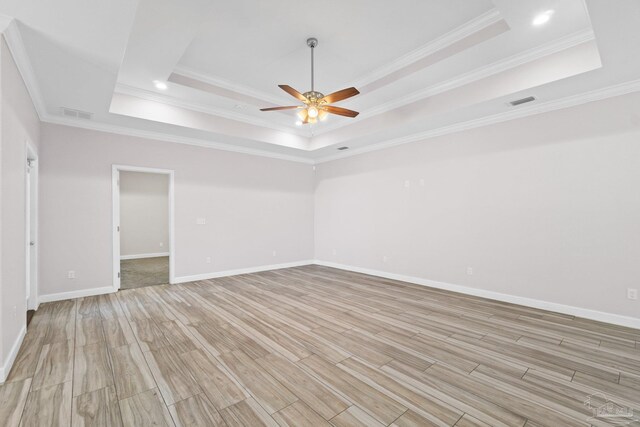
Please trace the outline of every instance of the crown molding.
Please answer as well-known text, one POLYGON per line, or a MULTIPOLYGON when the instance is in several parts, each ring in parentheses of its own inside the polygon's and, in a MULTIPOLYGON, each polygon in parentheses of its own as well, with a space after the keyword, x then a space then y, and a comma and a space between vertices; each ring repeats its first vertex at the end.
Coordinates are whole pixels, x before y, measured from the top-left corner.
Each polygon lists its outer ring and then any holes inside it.
POLYGON ((148 139, 166 142, 170 142, 220 150, 290 161, 308 164, 314 164, 313 159, 292 155, 276 153, 270 151, 244 147, 197 138, 185 137, 160 132, 136 129, 128 127, 105 123, 96 122, 91 120, 77 119, 68 118, 60 116, 48 114, 40 118, 42 122, 103 132, 148 139))
POLYGON ((640 91, 640 79, 630 81, 558 99, 488 116, 405 136, 351 150, 345 153, 337 154, 316 159, 315 164, 318 164, 353 156, 413 142, 423 141, 428 139, 508 121, 534 115, 572 107, 596 101, 640 91))
POLYGON ((156 140, 190 145, 296 162, 314 165, 367 153, 409 143, 423 141, 428 139, 499 123, 534 115, 577 106, 588 103, 640 91, 640 79, 606 87, 519 109, 496 114, 414 134, 351 150, 347 152, 315 159, 290 155, 274 153, 269 151, 242 147, 195 138, 183 137, 152 131, 141 130, 115 125, 51 115, 47 114, 41 118, 43 122, 104 132, 156 140))
POLYGON ((356 87, 363 87, 411 65, 478 32, 498 22, 503 19, 500 12, 496 7, 465 23, 451 31, 446 33, 418 48, 394 60, 387 64, 374 70, 355 80, 353 85, 356 87))
POLYGON ((6 15, 0 14, 0 33, 3 33, 10 24, 12 23, 13 19, 12 17, 6 15))
POLYGON ((5 27, 2 33, 8 46, 14 61, 22 78, 34 105, 36 112, 41 120, 47 114, 45 104, 39 87, 38 82, 25 46, 16 20, 10 17, 4 15, 0 15, 0 25, 5 27))
POLYGON ((250 97, 255 98, 267 104, 269 103, 277 105, 282 103, 283 99, 266 92, 261 91, 242 84, 235 83, 225 79, 216 76, 205 74, 188 67, 179 65, 174 68, 174 73, 215 86, 250 97))
POLYGON ((115 88, 114 92, 156 102, 220 117, 227 119, 241 122, 252 125, 297 135, 302 137, 309 138, 308 134, 297 128, 278 125, 270 121, 239 113, 195 102, 187 101, 170 96, 118 83, 115 88))
MULTIPOLYGON (((14 18, 0 14, 0 30, 6 41, 12 56, 34 105, 36 111, 41 122, 49 123, 123 135, 184 144, 245 154, 310 164, 314 163, 312 159, 299 156, 275 153, 265 150, 248 148, 196 138, 174 136, 159 132, 140 130, 127 127, 92 121, 62 117, 48 113, 33 68, 18 27, 17 22, 14 18)), ((238 121, 237 117, 228 117, 238 121)), ((183 108, 194 108, 188 106, 183 108)), ((291 132, 291 128, 286 131, 291 132)))
MULTIPOLYGON (((48 113, 36 76, 19 30, 17 21, 11 17, 0 14, 0 29, 23 80, 39 117, 42 122, 161 141, 177 143, 309 164, 317 164, 409 143, 547 112, 571 107, 612 97, 640 91, 640 79, 598 89, 588 92, 463 122, 394 139, 334 155, 323 157, 315 160, 307 157, 275 153, 270 151, 243 147, 203 139, 171 135, 160 132, 140 130, 118 125, 62 117, 48 113)), ((446 91, 531 61, 595 39, 591 29, 576 33, 542 46, 532 49, 426 89, 418 93, 384 105, 372 111, 376 114, 380 114, 429 96, 446 91)), ((176 72, 198 80, 270 102, 279 103, 279 99, 252 89, 198 73, 178 66, 176 72)), ((248 122, 245 116, 234 113, 215 111, 209 108, 176 101, 174 105, 264 127, 265 123, 258 123, 259 119, 250 118, 248 122)), ((490 25, 492 19, 501 19, 490 12, 467 23, 469 31, 482 25, 490 25)), ((318 135, 343 126, 335 126, 314 134, 318 135)), ((462 35, 464 31, 460 28, 454 32, 458 31, 462 35)), ((365 116, 372 116, 371 110, 365 116)), ((275 129, 274 125, 270 123, 270 128, 275 129)), ((293 129, 286 128, 289 133, 293 129)), ((421 51, 427 51, 425 46, 421 51)))
MULTIPOLYGON (((394 60, 389 64, 372 71, 354 80, 354 86, 361 87, 380 79, 425 58, 434 53, 458 42, 469 36, 490 26, 503 19, 498 9, 493 8, 449 32, 394 60)), ((219 77, 202 73, 191 68, 179 65, 175 68, 174 73, 237 93, 259 99, 272 104, 278 105, 282 103, 282 99, 265 92, 226 80, 219 77)))
MULTIPOLYGON (((404 97, 380 105, 371 109, 363 111, 360 117, 364 119, 380 115, 432 96, 446 92, 525 64, 596 39, 593 30, 589 28, 566 36, 548 43, 544 44, 476 69, 440 83, 412 93, 404 97)), ((333 125, 325 125, 314 135, 321 135, 353 124, 344 122, 333 125)))

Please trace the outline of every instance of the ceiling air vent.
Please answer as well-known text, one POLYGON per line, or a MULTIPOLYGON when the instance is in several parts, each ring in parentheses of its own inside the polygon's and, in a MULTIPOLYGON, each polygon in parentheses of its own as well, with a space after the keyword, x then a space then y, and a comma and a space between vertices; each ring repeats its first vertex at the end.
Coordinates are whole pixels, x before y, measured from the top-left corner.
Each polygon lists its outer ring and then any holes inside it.
POLYGON ((62 114, 67 117, 77 118, 81 119, 90 120, 92 117, 92 113, 74 109, 67 108, 65 107, 61 107, 62 114))
POLYGON ((534 101, 536 98, 532 96, 531 96, 524 98, 509 102, 509 104, 513 106, 517 106, 523 104, 534 101))
POLYGON ((344 147, 340 147, 336 149, 341 151, 349 149, 350 148, 346 146, 342 146, 344 147))

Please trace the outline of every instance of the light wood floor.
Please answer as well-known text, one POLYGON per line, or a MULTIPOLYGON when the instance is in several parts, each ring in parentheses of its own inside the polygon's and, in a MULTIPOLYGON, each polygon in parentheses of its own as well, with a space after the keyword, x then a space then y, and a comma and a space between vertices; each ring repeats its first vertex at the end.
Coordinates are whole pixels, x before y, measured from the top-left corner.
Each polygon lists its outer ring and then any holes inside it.
POLYGON ((608 425, 603 418, 593 418, 586 401, 596 408, 608 400, 635 413, 635 426, 640 412, 640 331, 323 267, 311 266, 171 286, 165 285, 122 291, 116 294, 45 304, 37 311, 7 383, 0 387, 0 425, 97 425, 316 426, 415 426, 419 425, 494 426, 567 426, 608 425))

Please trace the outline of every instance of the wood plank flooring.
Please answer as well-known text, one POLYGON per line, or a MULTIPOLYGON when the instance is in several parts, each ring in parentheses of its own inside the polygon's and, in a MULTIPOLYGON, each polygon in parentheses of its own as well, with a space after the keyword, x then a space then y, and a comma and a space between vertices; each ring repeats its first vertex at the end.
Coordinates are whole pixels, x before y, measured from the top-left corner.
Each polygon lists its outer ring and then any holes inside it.
POLYGON ((8 426, 134 426, 157 425, 198 426, 565 426, 640 425, 640 331, 563 315, 319 266, 307 266, 176 285, 166 285, 126 290, 113 294, 45 304, 35 314, 7 382, 0 387, 0 424, 8 426), (609 403, 608 408, 628 410, 616 418, 594 417, 592 409, 609 403))

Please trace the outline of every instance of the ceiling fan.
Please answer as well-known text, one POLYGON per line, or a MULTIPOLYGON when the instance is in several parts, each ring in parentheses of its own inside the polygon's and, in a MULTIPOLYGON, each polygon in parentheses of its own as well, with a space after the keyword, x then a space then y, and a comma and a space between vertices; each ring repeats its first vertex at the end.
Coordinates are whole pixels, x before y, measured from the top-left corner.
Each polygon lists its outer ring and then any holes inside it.
POLYGON ((279 87, 300 101, 305 105, 295 106, 285 106, 266 108, 261 109, 261 111, 273 111, 299 109, 298 115, 303 124, 315 123, 319 120, 323 120, 329 114, 334 114, 354 118, 360 113, 344 108, 329 105, 334 103, 354 96, 360 93, 356 88, 352 87, 335 92, 328 95, 315 91, 314 84, 314 50, 318 43, 317 38, 309 38, 306 43, 311 49, 311 90, 305 93, 301 93, 290 86, 286 85, 279 85, 279 87))

